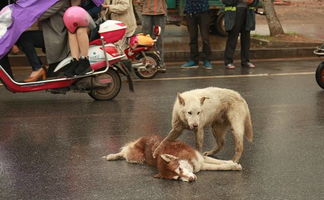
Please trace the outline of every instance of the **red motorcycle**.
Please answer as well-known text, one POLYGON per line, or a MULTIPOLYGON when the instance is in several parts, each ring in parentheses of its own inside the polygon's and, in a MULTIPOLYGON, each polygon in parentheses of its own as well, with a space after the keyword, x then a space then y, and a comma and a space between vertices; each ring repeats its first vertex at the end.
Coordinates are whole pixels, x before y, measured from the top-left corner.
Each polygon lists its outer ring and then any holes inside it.
MULTIPOLYGON (((61 77, 53 78, 41 81, 31 82, 26 83, 22 82, 17 82, 11 78, 0 65, 0 79, 8 90, 15 93, 18 92, 30 92, 44 90, 55 94, 59 93, 64 94, 69 91, 82 92, 87 92, 94 100, 110 100, 117 96, 121 88, 121 80, 120 73, 126 76, 128 80, 130 90, 133 91, 133 87, 132 80, 129 73, 129 67, 127 67, 127 63, 121 60, 127 56, 125 54, 121 54, 113 43, 123 38, 126 31, 126 27, 122 22, 109 20, 99 26, 104 26, 99 33, 101 38, 91 42, 88 55, 92 70, 93 71, 85 75, 70 77, 61 77), (115 30, 105 31, 105 27, 115 27, 115 30)), ((59 73, 60 71, 64 71, 64 67, 69 64, 72 58, 68 57, 58 64, 54 70, 54 73, 59 73)))
MULTIPOLYGON (((318 66, 316 71, 315 76, 317 82, 320 87, 324 89, 324 61, 322 61, 318 66)), ((321 45, 321 46, 317 48, 314 52, 314 54, 320 56, 324 56, 324 44, 321 45)))
POLYGON ((160 26, 155 26, 153 29, 153 33, 155 36, 155 40, 149 35, 145 35, 141 33, 132 36, 127 39, 128 49, 127 47, 124 51, 127 56, 132 62, 132 67, 135 73, 139 78, 144 79, 150 79, 154 77, 158 72, 162 72, 166 71, 162 69, 162 63, 160 53, 156 48, 156 43, 161 32, 160 26))

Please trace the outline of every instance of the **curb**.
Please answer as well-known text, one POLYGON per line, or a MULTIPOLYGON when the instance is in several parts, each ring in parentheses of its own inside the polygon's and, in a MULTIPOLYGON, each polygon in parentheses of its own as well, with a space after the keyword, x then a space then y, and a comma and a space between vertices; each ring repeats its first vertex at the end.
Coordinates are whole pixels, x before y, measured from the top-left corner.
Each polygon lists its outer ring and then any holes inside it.
MULTIPOLYGON (((273 48, 255 49, 251 49, 250 52, 250 58, 253 59, 263 59, 284 58, 289 58, 312 57, 314 56, 313 52, 315 48, 316 47, 303 47, 301 48, 273 48)), ((176 52, 165 52, 165 61, 168 62, 177 62, 181 61, 183 62, 188 60, 190 56, 190 52, 180 51, 176 52)), ((212 52, 212 60, 223 60, 224 56, 224 51, 217 50, 212 52)), ((239 49, 235 51, 235 55, 233 56, 237 59, 240 58, 240 51, 239 49)))
MULTIPOLYGON (((263 59, 284 58, 291 58, 310 57, 314 56, 313 52, 316 47, 301 47, 297 48, 266 48, 250 49, 250 59, 263 59)), ((190 51, 165 51, 165 62, 184 62, 188 60, 190 56, 190 51)), ((29 66, 28 61, 24 55, 9 55, 9 59, 13 66, 29 66)), ((223 60, 224 52, 225 51, 217 50, 212 52, 212 61, 216 61, 223 60)), ((240 51, 241 50, 237 49, 234 56, 236 59, 240 59, 240 51)), ((41 60, 45 63, 46 58, 44 54, 40 55, 41 60)))

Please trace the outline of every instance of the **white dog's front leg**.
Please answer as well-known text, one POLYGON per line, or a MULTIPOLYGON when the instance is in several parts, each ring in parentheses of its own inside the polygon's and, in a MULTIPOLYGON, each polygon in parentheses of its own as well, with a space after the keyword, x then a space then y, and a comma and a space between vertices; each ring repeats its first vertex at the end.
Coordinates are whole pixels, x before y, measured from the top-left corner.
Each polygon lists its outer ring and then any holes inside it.
POLYGON ((156 158, 159 153, 159 152, 163 146, 166 141, 173 141, 179 137, 182 134, 183 128, 180 126, 176 127, 174 127, 169 133, 166 138, 164 138, 157 148, 154 150, 153 154, 153 158, 156 158))
POLYGON ((228 163, 229 164, 214 164, 206 163, 204 162, 201 167, 201 170, 242 170, 242 166, 240 164, 236 163, 233 162, 232 164, 228 163))
POLYGON ((202 152, 203 143, 204 137, 204 132, 203 128, 199 128, 195 131, 196 141, 196 147, 199 152, 202 152))
POLYGON ((223 160, 212 158, 207 156, 203 156, 204 160, 205 163, 216 164, 232 164, 235 163, 231 160, 223 160))

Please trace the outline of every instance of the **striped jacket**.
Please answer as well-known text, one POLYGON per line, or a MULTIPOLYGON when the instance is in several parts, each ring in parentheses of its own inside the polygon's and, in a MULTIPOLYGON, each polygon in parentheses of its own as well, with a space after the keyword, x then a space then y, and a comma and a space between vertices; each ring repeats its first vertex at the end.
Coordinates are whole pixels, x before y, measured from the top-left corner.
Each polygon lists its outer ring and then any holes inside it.
POLYGON ((167 5, 166 0, 142 0, 143 4, 142 16, 143 15, 167 15, 167 5))

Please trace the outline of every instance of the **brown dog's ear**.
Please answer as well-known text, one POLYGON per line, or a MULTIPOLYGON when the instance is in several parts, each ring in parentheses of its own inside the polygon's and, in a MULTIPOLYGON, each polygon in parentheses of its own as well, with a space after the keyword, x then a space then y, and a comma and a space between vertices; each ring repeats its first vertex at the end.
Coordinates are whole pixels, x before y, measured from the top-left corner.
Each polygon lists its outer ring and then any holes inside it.
POLYGON ((185 106, 185 102, 183 98, 184 97, 181 97, 180 93, 177 93, 177 97, 180 104, 180 105, 185 106))
POLYGON ((160 155, 162 159, 168 163, 172 161, 173 160, 179 159, 177 157, 169 154, 163 154, 161 155, 160 155))
POLYGON ((210 98, 208 97, 201 97, 200 102, 201 105, 203 105, 205 100, 210 98))

